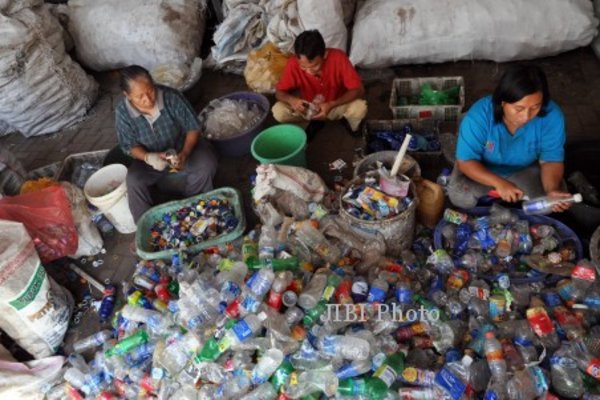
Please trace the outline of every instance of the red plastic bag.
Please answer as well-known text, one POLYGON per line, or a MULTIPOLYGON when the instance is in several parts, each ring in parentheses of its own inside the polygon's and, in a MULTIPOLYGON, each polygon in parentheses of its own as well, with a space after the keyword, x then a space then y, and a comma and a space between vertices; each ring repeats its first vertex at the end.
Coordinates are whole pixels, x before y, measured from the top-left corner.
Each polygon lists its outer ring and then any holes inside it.
POLYGON ((22 222, 33 240, 42 263, 46 263, 74 253, 78 246, 78 237, 68 199, 62 186, 50 187, 39 191, 11 197, 0 198, 0 219, 22 222))

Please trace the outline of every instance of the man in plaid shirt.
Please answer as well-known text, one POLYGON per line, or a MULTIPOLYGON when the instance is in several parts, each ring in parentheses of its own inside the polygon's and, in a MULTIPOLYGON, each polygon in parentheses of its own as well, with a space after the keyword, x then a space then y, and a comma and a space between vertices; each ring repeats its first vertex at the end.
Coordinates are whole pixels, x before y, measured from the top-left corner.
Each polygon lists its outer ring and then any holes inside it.
POLYGON ((174 167, 186 173, 186 187, 183 194, 187 197, 213 189, 212 181, 217 167, 217 159, 209 143, 200 137, 200 126, 193 108, 181 93, 165 86, 155 85, 148 71, 140 66, 131 66, 122 70, 120 85, 124 95, 115 109, 117 134, 119 143, 124 152, 131 156, 134 160, 128 170, 127 185, 129 204, 134 220, 137 222, 143 213, 153 205, 149 188, 169 172, 167 168, 169 164, 165 152, 170 149, 174 149, 177 155, 174 167))

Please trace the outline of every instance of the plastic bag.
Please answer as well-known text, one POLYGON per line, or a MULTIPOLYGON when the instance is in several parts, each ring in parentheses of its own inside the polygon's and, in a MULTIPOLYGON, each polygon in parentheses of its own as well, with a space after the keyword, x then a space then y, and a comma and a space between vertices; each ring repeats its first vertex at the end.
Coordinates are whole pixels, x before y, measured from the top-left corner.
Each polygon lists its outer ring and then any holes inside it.
POLYGON ((257 173, 256 184, 253 197, 255 201, 259 201, 262 197, 275 195, 275 189, 293 193, 304 201, 311 202, 309 201, 319 202, 323 199, 328 190, 325 184, 319 175, 305 168, 282 165, 267 164, 257 166, 257 173))
POLYGON ((36 192, 0 199, 0 219, 20 222, 24 224, 35 245, 37 251, 43 263, 49 262, 76 252, 78 245, 78 237, 68 199, 62 187, 51 187, 36 192))
POLYGON ((79 188, 67 182, 60 182, 64 188, 70 203, 71 210, 78 235, 78 246, 75 253, 68 255, 73 258, 78 258, 84 256, 92 256, 97 254, 102 250, 103 244, 103 240, 97 227, 92 221, 92 217, 88 209, 83 191, 79 188))
POLYGON ((272 42, 267 42, 264 46, 249 53, 246 66, 244 72, 244 76, 247 84, 253 91, 261 93, 274 93, 276 85, 288 61, 288 57, 276 46, 272 42))
POLYGON ((20 346, 37 359, 47 357, 55 353, 62 343, 69 324, 73 302, 71 294, 48 276, 35 250, 33 241, 22 223, 0 220, 0 294, 0 328, 5 332, 20 346))

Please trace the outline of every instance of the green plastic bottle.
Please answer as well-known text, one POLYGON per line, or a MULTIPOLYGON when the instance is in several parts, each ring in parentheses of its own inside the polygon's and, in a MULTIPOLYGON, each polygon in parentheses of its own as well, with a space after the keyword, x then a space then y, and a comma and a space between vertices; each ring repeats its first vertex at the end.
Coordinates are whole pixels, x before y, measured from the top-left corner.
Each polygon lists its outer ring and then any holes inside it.
POLYGON ((383 399, 391 386, 396 382, 397 378, 404 370, 404 362, 405 358, 404 353, 399 352, 388 356, 383 363, 373 374, 373 380, 368 382, 367 387, 367 397, 370 399, 383 399))
POLYGON ((414 298, 415 302, 419 305, 423 306, 423 308, 429 312, 433 311, 434 310, 439 313, 439 320, 442 321, 448 321, 449 319, 445 312, 441 309, 435 305, 436 304, 420 295, 415 295, 414 298))
POLYGON ((137 347, 143 344, 148 342, 148 336, 145 330, 140 330, 134 334, 122 339, 112 348, 107 350, 104 354, 108 357, 112 357, 114 355, 120 355, 125 354, 137 347))
POLYGON ((288 270, 291 271, 297 271, 299 268, 299 259, 295 256, 284 258, 276 258, 272 260, 272 267, 275 272, 288 270))
POLYGON ((275 372, 271 378, 271 382, 276 390, 278 393, 281 388, 286 386, 289 383, 291 375, 294 371, 294 368, 289 360, 284 360, 283 362, 275 372))
POLYGON ((329 302, 333 296, 335 292, 335 291, 340 284, 342 280, 342 277, 335 273, 328 275, 326 287, 323 292, 322 299, 327 302, 329 302))
POLYGON ((340 394, 346 396, 357 396, 366 394, 367 387, 367 383, 366 379, 359 379, 349 378, 341 381, 339 383, 337 391, 340 394))
POLYGON ((214 361, 222 354, 219 350, 218 342, 215 338, 211 338, 205 343, 200 352, 194 359, 194 362, 198 363, 204 361, 214 361))
POLYGON ((317 305, 308 311, 305 315, 303 319, 303 324, 308 327, 313 325, 327 309, 327 303, 322 300, 317 303, 317 305))
POLYGON ((258 255, 258 246, 256 242, 247 236, 243 238, 242 251, 242 258, 249 268, 254 269, 260 268, 261 264, 258 255))

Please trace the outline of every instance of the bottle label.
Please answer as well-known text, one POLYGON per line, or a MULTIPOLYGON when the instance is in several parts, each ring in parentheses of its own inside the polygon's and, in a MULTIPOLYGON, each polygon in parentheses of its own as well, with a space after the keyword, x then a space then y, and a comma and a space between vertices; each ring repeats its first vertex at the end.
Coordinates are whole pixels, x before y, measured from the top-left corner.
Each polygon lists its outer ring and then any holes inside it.
POLYGON ((486 352, 486 358, 489 364, 490 361, 491 362, 503 360, 503 354, 502 349, 499 349, 497 350, 486 352))
POLYGON ((501 398, 496 391, 492 390, 488 390, 485 392, 484 399, 485 400, 500 400, 501 398))
POLYGON ((396 297, 398 302, 402 304, 412 304, 413 294, 412 290, 410 288, 404 287, 398 287, 396 290, 396 297))
POLYGON ((564 367, 576 369, 577 365, 575 361, 570 358, 566 357, 556 356, 557 355, 550 357, 550 364, 554 366, 562 366, 564 367))
POLYGON ((411 367, 409 367, 404 369, 400 377, 400 380, 408 384, 419 386, 423 386, 428 387, 433 386, 435 379, 435 372, 423 370, 411 367))
POLYGON ((539 212, 545 210, 548 206, 546 201, 542 199, 539 200, 526 202, 523 203, 523 211, 527 214, 531 214, 539 212))
POLYGON ((584 280, 590 282, 594 282, 596 278, 594 269, 584 266, 580 265, 576 265, 572 271, 571 273, 571 277, 577 279, 584 280))
POLYGON ((336 341, 337 343, 335 336, 326 336, 322 338, 321 345, 321 351, 322 351, 326 354, 331 356, 335 356, 337 348, 336 341))
POLYGON ((490 297, 490 293, 489 289, 474 286, 470 286, 468 289, 469 294, 478 298, 482 300, 486 300, 490 297))
POLYGON ((541 396, 543 393, 547 391, 549 387, 548 384, 547 380, 541 368, 537 367, 531 367, 531 372, 532 370, 535 382, 537 396, 541 396))
POLYGON ((345 364, 347 365, 343 365, 336 373, 336 377, 337 376, 339 380, 355 377, 359 375, 359 373, 356 369, 352 364, 345 364))
POLYGON ((593 359, 588 365, 586 369, 587 374, 588 374, 596 379, 600 379, 600 359, 593 359))
POLYGON ((552 322, 544 308, 540 307, 535 307, 527 310, 526 314, 530 325, 534 331, 539 337, 543 337, 553 332, 554 328, 552 322))
POLYGON ((467 386, 458 378, 454 375, 452 373, 448 368, 444 367, 436 374, 435 382, 448 393, 453 400, 459 400, 463 394, 467 386))
POLYGON ((378 378, 384 382, 388 388, 395 382, 397 378, 397 374, 395 370, 390 366, 384 363, 373 375, 374 377, 378 378))
POLYGON ((322 297, 322 299, 328 301, 332 298, 336 288, 333 286, 327 286, 324 290, 322 297))
POLYGON ((245 320, 242 320, 238 322, 232 327, 232 329, 236 336, 240 341, 240 342, 244 341, 249 338, 252 334, 252 331, 250 327, 245 320))
POLYGON ((584 304, 590 308, 595 309, 600 309, 600 296, 596 296, 590 295, 591 296, 587 296, 584 300, 584 304))
POLYGON ((369 291, 368 295, 367 300, 370 303, 380 303, 384 301, 386 293, 380 288, 376 287, 372 287, 369 291))

